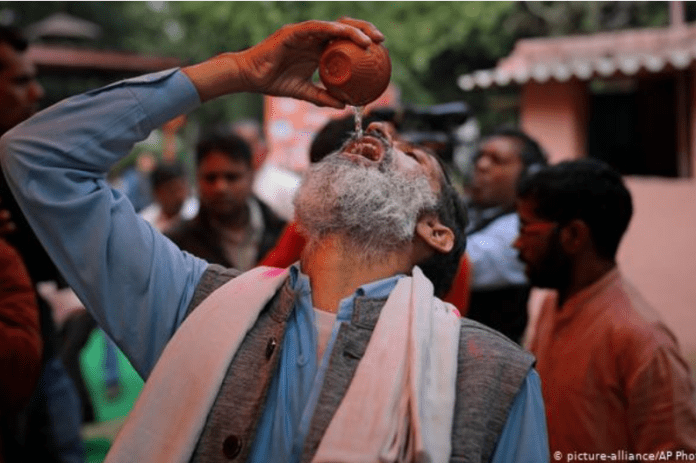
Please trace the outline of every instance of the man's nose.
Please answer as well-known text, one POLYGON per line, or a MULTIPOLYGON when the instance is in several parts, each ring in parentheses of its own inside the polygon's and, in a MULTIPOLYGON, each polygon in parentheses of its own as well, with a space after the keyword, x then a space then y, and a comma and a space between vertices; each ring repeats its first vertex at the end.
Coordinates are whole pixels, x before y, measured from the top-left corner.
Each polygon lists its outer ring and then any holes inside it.
POLYGON ((219 176, 217 177, 216 177, 213 183, 213 189, 217 192, 224 192, 228 189, 230 181, 229 183, 228 179, 224 176, 219 176))
POLYGON ((376 132, 380 134, 391 144, 396 135, 396 130, 393 124, 386 122, 373 122, 368 125, 366 132, 376 132))
POLYGON ((476 170, 484 170, 488 169, 491 165, 491 160, 489 156, 483 155, 479 155, 475 160, 474 166, 475 165, 476 170))

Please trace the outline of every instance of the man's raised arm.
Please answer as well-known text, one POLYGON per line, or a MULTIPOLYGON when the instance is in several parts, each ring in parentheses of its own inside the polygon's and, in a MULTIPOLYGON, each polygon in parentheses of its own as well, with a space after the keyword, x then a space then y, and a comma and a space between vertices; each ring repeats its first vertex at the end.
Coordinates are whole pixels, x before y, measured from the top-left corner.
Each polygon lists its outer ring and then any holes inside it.
POLYGON ((311 81, 323 48, 332 38, 349 38, 365 48, 371 40, 381 41, 383 37, 370 23, 343 18, 338 22, 310 21, 284 27, 259 44, 241 52, 224 54, 182 70, 171 70, 124 81, 68 99, 43 111, 7 133, 0 141, 0 160, 11 187, 29 222, 56 265, 84 304, 124 351, 139 372, 147 376, 168 340, 179 325, 207 263, 182 251, 139 218, 124 195, 110 188, 105 173, 140 140, 167 121, 197 107, 201 102, 234 92, 247 91, 298 98, 322 105, 340 108, 344 105, 311 81))

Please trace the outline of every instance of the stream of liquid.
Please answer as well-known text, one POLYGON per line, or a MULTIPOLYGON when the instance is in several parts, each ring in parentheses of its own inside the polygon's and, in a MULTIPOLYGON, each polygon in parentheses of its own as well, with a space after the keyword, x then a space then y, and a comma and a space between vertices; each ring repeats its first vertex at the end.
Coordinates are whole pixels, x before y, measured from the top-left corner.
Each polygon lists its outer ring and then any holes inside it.
POLYGON ((363 124, 364 106, 352 106, 353 111, 355 120, 355 133, 358 138, 363 137, 363 124))

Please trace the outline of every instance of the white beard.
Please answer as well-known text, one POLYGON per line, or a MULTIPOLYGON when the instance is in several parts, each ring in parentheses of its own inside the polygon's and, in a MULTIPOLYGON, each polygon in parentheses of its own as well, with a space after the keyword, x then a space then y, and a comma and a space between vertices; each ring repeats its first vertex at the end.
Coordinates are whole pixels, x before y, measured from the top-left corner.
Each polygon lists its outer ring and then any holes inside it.
POLYGON ((346 246, 368 258, 387 254, 401 247, 413 239, 416 224, 422 213, 436 209, 437 199, 427 179, 423 176, 396 171, 393 167, 393 156, 388 151, 379 168, 363 166, 334 154, 310 167, 294 200, 296 220, 307 235, 310 243, 329 235, 338 235, 346 241, 346 246))

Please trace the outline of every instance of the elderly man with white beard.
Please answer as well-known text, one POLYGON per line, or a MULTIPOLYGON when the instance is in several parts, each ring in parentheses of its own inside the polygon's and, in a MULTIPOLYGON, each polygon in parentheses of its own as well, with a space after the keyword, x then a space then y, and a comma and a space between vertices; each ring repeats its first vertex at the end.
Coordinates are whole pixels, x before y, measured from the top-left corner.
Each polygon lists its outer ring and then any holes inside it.
POLYGON ((364 47, 384 36, 368 22, 345 18, 336 22, 310 21, 284 27, 259 44, 240 52, 223 54, 199 64, 120 82, 67 100, 40 113, 5 136, 0 143, 2 161, 10 183, 38 236, 83 302, 147 380, 140 397, 112 447, 106 461, 283 462, 449 461, 548 462, 548 446, 543 406, 533 357, 493 330, 458 317, 456 310, 433 295, 448 284, 465 246, 463 229, 466 219, 455 192, 439 162, 425 149, 405 143, 379 123, 310 170, 296 198, 296 219, 309 241, 300 261, 285 270, 262 267, 243 273, 211 264, 182 251, 139 217, 122 194, 109 188, 104 173, 155 127, 218 96, 245 91, 297 98, 338 109, 345 105, 312 81, 322 49, 330 39, 347 38, 364 47))

